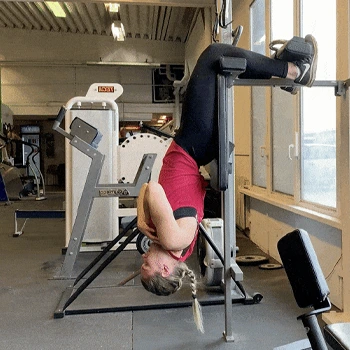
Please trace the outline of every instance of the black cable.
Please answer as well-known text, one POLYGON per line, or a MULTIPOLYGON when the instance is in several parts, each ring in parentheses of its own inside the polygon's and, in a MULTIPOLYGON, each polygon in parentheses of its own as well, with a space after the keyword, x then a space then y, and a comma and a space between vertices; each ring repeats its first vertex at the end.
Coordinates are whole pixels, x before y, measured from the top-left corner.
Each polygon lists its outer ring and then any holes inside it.
POLYGON ((219 15, 219 24, 221 28, 225 28, 228 26, 225 24, 225 20, 226 4, 226 0, 222 0, 222 4, 219 15))
POLYGON ((341 255, 335 264, 330 273, 326 276, 325 277, 326 281, 332 276, 335 271, 336 268, 338 264, 341 260, 342 259, 342 255, 341 255))
MULTIPOLYGON (((215 42, 219 41, 216 39, 216 34, 218 27, 226 29, 228 25, 230 25, 233 21, 232 19, 229 23, 225 23, 225 14, 227 6, 227 4, 226 0, 222 0, 221 10, 220 8, 219 13, 217 11, 215 14, 215 18, 213 27, 212 32, 212 38, 214 42, 215 42)), ((217 7, 217 0, 216 2, 216 9, 217 7)))
POLYGON ((212 31, 212 38, 214 42, 217 42, 216 38, 216 34, 218 27, 218 14, 216 11, 215 18, 215 19, 212 31))
POLYGON ((173 138, 175 137, 167 133, 150 126, 144 124, 140 127, 151 132, 157 135, 157 136, 169 138, 173 138))

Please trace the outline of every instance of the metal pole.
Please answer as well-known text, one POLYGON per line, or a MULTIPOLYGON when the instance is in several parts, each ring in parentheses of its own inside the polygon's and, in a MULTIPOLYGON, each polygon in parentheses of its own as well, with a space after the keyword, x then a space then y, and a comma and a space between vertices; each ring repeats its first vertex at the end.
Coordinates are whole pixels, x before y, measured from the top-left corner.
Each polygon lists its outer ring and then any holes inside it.
POLYGON ((124 249, 139 233, 136 230, 132 232, 131 233, 126 239, 112 254, 108 256, 94 272, 81 284, 65 303, 62 311, 64 312, 65 309, 86 289, 104 269, 107 266, 113 261, 115 257, 119 255, 124 249))
MULTIPOLYGON (((222 215, 224 222, 224 278, 225 284, 224 288, 225 304, 225 327, 224 336, 226 341, 230 342, 234 341, 232 316, 233 312, 232 307, 232 298, 231 294, 232 288, 231 265, 231 247, 233 247, 234 255, 236 246, 235 239, 235 230, 234 183, 234 153, 233 151, 228 160, 232 165, 232 170, 228 175, 228 186, 227 190, 223 192, 222 199, 222 205, 223 211, 222 215)), ((232 0, 227 0, 225 9, 222 8, 223 1, 218 1, 219 9, 223 9, 223 13, 219 21, 223 21, 224 27, 220 27, 220 42, 228 44, 231 44, 232 38, 232 27, 231 23, 232 19, 232 0)), ((225 86, 224 91, 226 103, 225 104, 226 109, 225 114, 227 122, 227 130, 228 148, 230 143, 234 144, 233 135, 233 89, 228 90, 226 80, 225 78, 225 86)))
POLYGON ((317 315, 313 314, 311 315, 305 315, 301 318, 311 345, 312 350, 327 350, 328 348, 325 341, 316 316, 317 315))
POLYGON ((89 145, 75 137, 72 141, 79 150, 79 147, 85 147, 91 152, 91 162, 87 177, 76 214, 76 219, 75 219, 69 244, 67 250, 65 258, 60 275, 61 278, 71 278, 75 262, 81 246, 85 230, 88 222, 88 218, 92 205, 94 197, 94 191, 99 180, 104 158, 104 157, 101 153, 94 149, 89 145))
MULTIPOLYGON (((233 333, 232 306, 231 291, 232 291, 231 260, 235 258, 236 245, 235 228, 236 225, 235 220, 235 196, 234 185, 235 187, 234 178, 234 152, 233 150, 227 161, 231 164, 232 168, 228 175, 228 186, 227 190, 223 192, 223 205, 224 235, 224 262, 225 296, 225 332, 224 334, 226 341, 234 341, 233 333), (231 249, 234 255, 231 259, 231 249)), ((234 144, 233 135, 233 102, 231 92, 233 91, 225 86, 225 94, 227 95, 227 99, 226 103, 227 109, 225 113, 227 117, 227 128, 228 148, 230 143, 234 144)))
POLYGON ((135 217, 125 228, 122 233, 121 233, 109 243, 97 257, 79 274, 74 283, 74 287, 94 266, 95 266, 123 237, 127 234, 127 232, 135 226, 137 222, 137 218, 135 217))

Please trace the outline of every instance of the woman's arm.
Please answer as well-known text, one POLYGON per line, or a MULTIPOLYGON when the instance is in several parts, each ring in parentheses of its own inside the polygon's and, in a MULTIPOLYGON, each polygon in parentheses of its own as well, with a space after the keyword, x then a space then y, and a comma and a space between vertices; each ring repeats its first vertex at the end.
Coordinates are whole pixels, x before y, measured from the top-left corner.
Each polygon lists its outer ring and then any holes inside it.
POLYGON ((140 231, 153 241, 157 243, 159 243, 159 239, 158 238, 155 234, 155 230, 150 226, 150 221, 151 223, 149 209, 146 201, 145 200, 145 193, 148 186, 148 183, 144 183, 141 188, 139 194, 137 201, 137 226, 140 231))
POLYGON ((187 217, 176 220, 173 215, 173 211, 162 187, 158 182, 150 181, 144 192, 144 199, 145 207, 156 228, 157 235, 159 239, 159 243, 167 250, 181 250, 187 247, 192 241, 196 232, 197 226, 197 220, 193 217, 187 217))

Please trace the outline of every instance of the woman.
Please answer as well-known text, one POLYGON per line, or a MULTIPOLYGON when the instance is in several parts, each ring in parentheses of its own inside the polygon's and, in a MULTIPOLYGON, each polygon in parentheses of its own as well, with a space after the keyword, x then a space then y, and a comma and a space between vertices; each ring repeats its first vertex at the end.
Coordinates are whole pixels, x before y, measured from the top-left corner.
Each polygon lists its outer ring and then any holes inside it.
MULTIPOLYGON (((274 59, 226 44, 211 44, 200 56, 189 81, 182 110, 181 125, 163 160, 158 183, 152 181, 142 186, 138 200, 138 228, 153 241, 147 253, 143 255, 143 263, 141 269, 141 280, 146 289, 158 295, 168 295, 181 288, 185 276, 190 280, 194 305, 194 316, 197 328, 203 332, 203 328, 200 308, 196 296, 196 277, 184 262, 191 255, 197 238, 198 226, 204 216, 204 202, 206 183, 199 171, 199 167, 212 161, 218 154, 218 138, 216 116, 216 80, 219 58, 225 56, 245 58, 247 62, 246 71, 238 76, 244 79, 268 79, 274 76, 291 79, 296 83, 311 87, 315 78, 317 62, 317 43, 311 35, 307 35, 303 40, 310 52, 292 63, 278 58, 283 56, 283 46, 274 59)), ((286 87, 286 91, 296 94, 296 88, 286 87)))

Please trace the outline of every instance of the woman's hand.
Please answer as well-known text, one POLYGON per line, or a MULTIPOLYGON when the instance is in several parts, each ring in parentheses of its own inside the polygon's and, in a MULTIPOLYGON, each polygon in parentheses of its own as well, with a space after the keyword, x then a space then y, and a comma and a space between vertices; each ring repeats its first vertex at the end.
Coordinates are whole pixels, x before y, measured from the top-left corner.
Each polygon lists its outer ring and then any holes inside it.
POLYGON ((147 222, 138 216, 137 225, 138 229, 145 235, 152 240, 158 240, 158 238, 155 234, 155 229, 150 226, 147 222))
POLYGON ((159 238, 156 236, 156 232, 155 229, 150 226, 144 221, 140 222, 142 221, 138 219, 137 226, 140 231, 151 240, 155 243, 160 244, 159 238))

